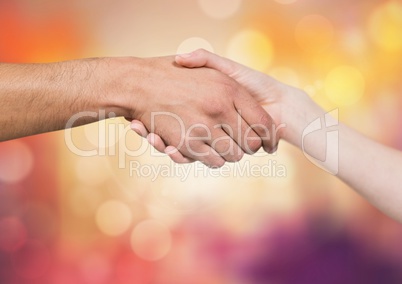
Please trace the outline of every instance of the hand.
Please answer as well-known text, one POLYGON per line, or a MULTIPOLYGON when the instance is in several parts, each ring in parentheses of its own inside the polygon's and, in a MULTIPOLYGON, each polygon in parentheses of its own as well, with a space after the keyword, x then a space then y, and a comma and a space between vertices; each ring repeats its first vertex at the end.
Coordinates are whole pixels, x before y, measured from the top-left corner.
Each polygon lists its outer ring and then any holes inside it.
POLYGON ((182 162, 188 162, 199 160, 208 166, 217 167, 222 166, 226 161, 230 162, 239 161, 244 153, 251 154, 257 151, 263 145, 267 151, 272 151, 278 142, 267 135, 267 130, 272 128, 273 121, 256 100, 241 86, 235 80, 224 74, 210 68, 183 68, 174 63, 174 57, 143 59, 142 68, 144 83, 141 90, 142 96, 138 98, 129 99, 125 103, 133 108, 124 116, 136 119, 132 127, 145 137, 150 132, 155 133, 147 138, 158 149, 166 148, 166 144, 174 147, 166 150, 174 150, 173 156, 179 156, 183 158, 182 162), (140 129, 136 129, 136 125, 141 125, 140 129))
MULTIPOLYGON (((277 128, 272 131, 271 136, 276 136, 276 141, 281 138, 285 139, 294 144, 299 144, 297 132, 293 126, 299 123, 297 116, 298 110, 303 104, 311 105, 311 100, 305 93, 300 90, 284 84, 265 74, 254 70, 242 65, 204 50, 198 50, 193 53, 175 56, 176 63, 189 68, 208 67, 219 71, 229 76, 234 79, 242 85, 264 109, 272 118, 277 128), (301 106, 293 107, 297 101, 301 106)), ((132 127, 136 132, 145 137, 148 137, 148 141, 159 151, 167 153, 175 162, 182 163, 190 162, 192 161, 176 152, 174 147, 164 144, 156 134, 148 134, 141 122, 134 120, 132 123, 132 127)), ((268 152, 273 152, 277 149, 273 150, 268 152)))

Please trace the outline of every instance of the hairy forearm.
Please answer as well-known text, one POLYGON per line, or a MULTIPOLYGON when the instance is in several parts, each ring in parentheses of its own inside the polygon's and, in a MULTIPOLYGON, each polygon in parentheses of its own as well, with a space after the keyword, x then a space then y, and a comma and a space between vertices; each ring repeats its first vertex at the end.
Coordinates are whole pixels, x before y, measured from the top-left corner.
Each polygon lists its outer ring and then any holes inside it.
POLYGON ((62 129, 71 115, 88 107, 91 103, 90 95, 86 84, 91 80, 88 80, 91 75, 90 64, 83 61, 68 62, 45 64, 0 64, 0 95, 2 103, 0 118, 2 129, 0 133, 0 140, 5 140, 51 131, 62 129))
MULTIPOLYGON (((0 121, 1 128, 0 135, 0 141, 12 139, 35 134, 64 129, 68 120, 75 114, 84 111, 99 112, 99 109, 104 109, 107 113, 112 111, 118 116, 128 115, 128 111, 120 107, 125 103, 118 96, 126 95, 121 89, 127 85, 123 83, 128 68, 124 67, 129 59, 85 59, 55 63, 43 64, 0 64, 0 98, 1 102, 0 121)), ((97 121, 98 117, 86 116, 75 121, 74 126, 97 121)), ((134 83, 136 78, 131 78, 134 83)))

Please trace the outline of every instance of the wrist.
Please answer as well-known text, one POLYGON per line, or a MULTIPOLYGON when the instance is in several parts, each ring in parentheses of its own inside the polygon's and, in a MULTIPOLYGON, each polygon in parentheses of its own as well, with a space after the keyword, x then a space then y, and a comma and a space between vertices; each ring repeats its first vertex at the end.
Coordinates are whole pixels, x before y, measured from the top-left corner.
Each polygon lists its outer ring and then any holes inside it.
POLYGON ((321 108, 303 91, 289 86, 282 98, 281 109, 281 122, 286 125, 283 130, 282 137, 284 140, 300 148, 302 147, 302 141, 307 127, 316 120, 324 117, 325 111, 321 108))
POLYGON ((89 100, 93 109, 105 111, 106 115, 111 114, 118 117, 125 117, 129 119, 133 119, 139 115, 137 105, 141 102, 140 97, 144 92, 144 82, 148 72, 143 59, 131 57, 124 57, 120 58, 104 58, 94 59, 93 65, 94 73, 91 79, 92 90, 89 95, 89 100))

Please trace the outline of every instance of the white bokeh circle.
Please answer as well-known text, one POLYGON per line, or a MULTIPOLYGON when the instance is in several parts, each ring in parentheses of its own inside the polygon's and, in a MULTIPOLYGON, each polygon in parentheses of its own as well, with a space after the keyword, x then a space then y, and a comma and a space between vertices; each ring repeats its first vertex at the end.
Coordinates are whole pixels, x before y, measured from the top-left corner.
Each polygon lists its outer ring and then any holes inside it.
POLYGON ((198 4, 205 14, 212 18, 219 19, 224 19, 228 18, 232 16, 238 11, 239 11, 242 3, 242 0, 198 0, 198 4))

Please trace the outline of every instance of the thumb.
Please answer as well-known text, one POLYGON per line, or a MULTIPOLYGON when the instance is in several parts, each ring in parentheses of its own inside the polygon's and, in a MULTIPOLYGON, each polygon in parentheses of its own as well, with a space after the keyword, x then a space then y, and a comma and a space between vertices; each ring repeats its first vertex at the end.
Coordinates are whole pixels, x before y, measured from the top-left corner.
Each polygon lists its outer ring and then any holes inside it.
POLYGON ((176 63, 184 67, 191 68, 206 67, 214 69, 232 77, 239 71, 242 65, 228 59, 222 57, 210 52, 203 49, 199 49, 193 52, 185 54, 177 55, 175 58, 176 63))
POLYGON ((214 69, 221 72, 237 81, 240 84, 259 102, 265 101, 267 94, 275 94, 280 86, 277 80, 261 72, 257 71, 231 60, 212 53, 203 49, 199 49, 191 53, 178 55, 174 58, 177 64, 184 67, 191 68, 205 67, 214 69))

